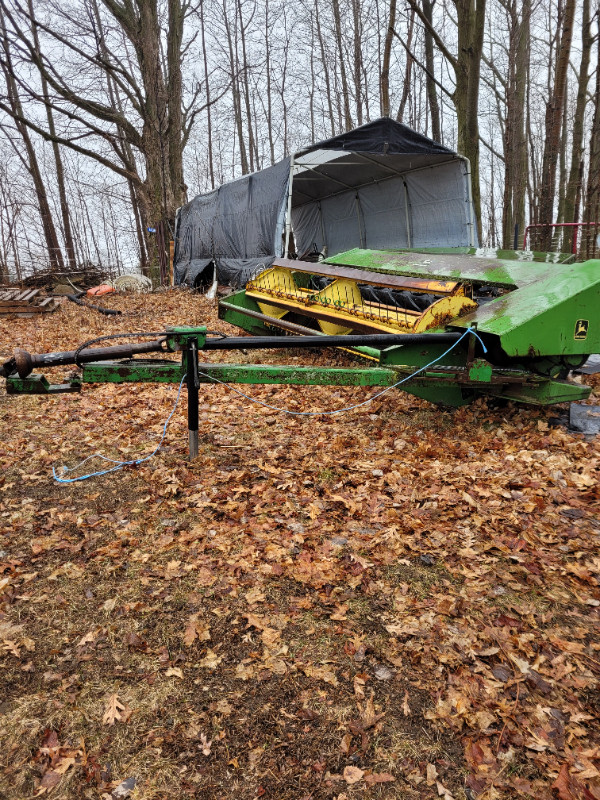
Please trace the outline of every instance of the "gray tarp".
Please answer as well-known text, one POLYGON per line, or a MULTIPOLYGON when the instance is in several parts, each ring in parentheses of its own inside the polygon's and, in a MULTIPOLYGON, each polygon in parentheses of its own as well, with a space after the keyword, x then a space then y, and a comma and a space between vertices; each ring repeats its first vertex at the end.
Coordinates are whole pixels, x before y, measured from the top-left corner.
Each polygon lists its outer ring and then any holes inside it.
MULTIPOLYGON (((315 249, 320 252, 325 248, 328 256, 356 247, 375 249, 470 246, 471 223, 468 187, 465 162, 457 157, 426 167, 411 170, 405 155, 389 155, 386 159, 386 170, 371 162, 372 181, 332 195, 297 203, 294 189, 292 207, 292 224, 297 250, 301 254, 315 249)), ((339 158, 327 163, 330 175, 348 175, 363 156, 358 153, 347 154, 339 153, 339 158)), ((310 169, 294 175, 294 188, 306 174, 307 183, 314 170, 310 169)), ((298 159, 297 169, 302 171, 302 160, 298 159)))
POLYGON ((179 210, 177 221, 175 255, 175 282, 192 284, 205 267, 213 261, 217 264, 219 282, 241 287, 261 264, 271 265, 276 253, 280 254, 290 168, 288 159, 271 167, 222 186, 207 194, 198 196, 179 210))
POLYGON ((386 117, 315 145, 269 168, 224 185, 205 195, 198 196, 179 211, 176 227, 175 281, 192 283, 211 261, 216 265, 219 282, 241 288, 261 266, 270 266, 275 258, 284 254, 284 234, 286 221, 291 227, 298 258, 316 249, 331 256, 354 247, 378 249, 473 246, 477 243, 469 181, 468 161, 447 148, 386 117), (292 166, 291 220, 287 219, 288 186, 292 166))

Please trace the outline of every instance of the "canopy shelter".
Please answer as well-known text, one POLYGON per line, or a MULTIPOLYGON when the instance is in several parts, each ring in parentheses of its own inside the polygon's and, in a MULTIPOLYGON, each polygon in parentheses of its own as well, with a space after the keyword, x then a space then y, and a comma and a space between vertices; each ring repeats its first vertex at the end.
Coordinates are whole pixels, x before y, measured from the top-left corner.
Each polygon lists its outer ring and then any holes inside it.
POLYGON ((295 255, 304 259, 331 256, 351 248, 392 249, 475 246, 477 238, 472 199, 469 160, 390 118, 382 118, 303 150, 273 166, 224 185, 207 194, 199 195, 179 210, 175 226, 175 283, 193 283, 206 268, 214 263, 219 282, 241 288, 260 267, 269 267, 277 257, 295 255))

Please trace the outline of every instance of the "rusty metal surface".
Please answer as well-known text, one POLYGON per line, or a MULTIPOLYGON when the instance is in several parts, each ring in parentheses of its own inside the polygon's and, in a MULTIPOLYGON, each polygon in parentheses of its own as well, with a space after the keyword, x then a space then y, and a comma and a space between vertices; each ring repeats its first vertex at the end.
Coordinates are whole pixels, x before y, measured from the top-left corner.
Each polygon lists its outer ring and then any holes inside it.
POLYGON ((280 266, 293 271, 333 278, 345 278, 353 280, 359 283, 366 283, 371 285, 434 294, 451 294, 459 284, 455 281, 441 281, 435 278, 429 278, 411 277, 406 275, 381 273, 352 266, 334 265, 324 262, 314 263, 282 258, 275 259, 274 266, 280 266))

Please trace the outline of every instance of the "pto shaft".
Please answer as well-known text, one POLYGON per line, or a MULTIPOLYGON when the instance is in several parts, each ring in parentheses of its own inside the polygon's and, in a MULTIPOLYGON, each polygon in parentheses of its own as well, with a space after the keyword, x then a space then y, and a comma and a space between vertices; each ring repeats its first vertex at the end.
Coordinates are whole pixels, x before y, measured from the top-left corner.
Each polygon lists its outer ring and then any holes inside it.
POLYGON ((0 368, 0 374, 7 378, 15 370, 22 379, 27 377, 34 369, 42 367, 52 367, 72 364, 124 358, 130 358, 137 354, 163 351, 163 339, 147 342, 118 345, 100 348, 87 348, 80 351, 77 356, 77 351, 72 351, 41 354, 31 354, 24 350, 16 349, 14 357, 0 368))

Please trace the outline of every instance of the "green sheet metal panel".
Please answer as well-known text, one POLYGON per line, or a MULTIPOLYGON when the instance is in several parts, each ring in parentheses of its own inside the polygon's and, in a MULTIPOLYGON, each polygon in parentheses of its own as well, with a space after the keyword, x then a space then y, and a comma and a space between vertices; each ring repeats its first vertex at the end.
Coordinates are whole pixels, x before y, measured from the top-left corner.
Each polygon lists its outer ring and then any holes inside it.
POLYGON ((552 276, 565 267, 560 264, 530 261, 515 261, 464 254, 450 253, 433 253, 360 249, 356 248, 326 259, 326 263, 348 266, 353 266, 363 269, 424 278, 434 278, 490 285, 507 288, 515 288, 537 282, 546 276, 552 276))
POLYGON ((551 273, 536 281, 481 306, 474 312, 454 322, 452 327, 467 327, 475 322, 479 331, 500 337, 502 349, 510 356, 527 357, 532 356, 590 354, 600 352, 600 260, 591 260, 586 262, 570 265, 555 266, 551 273))

